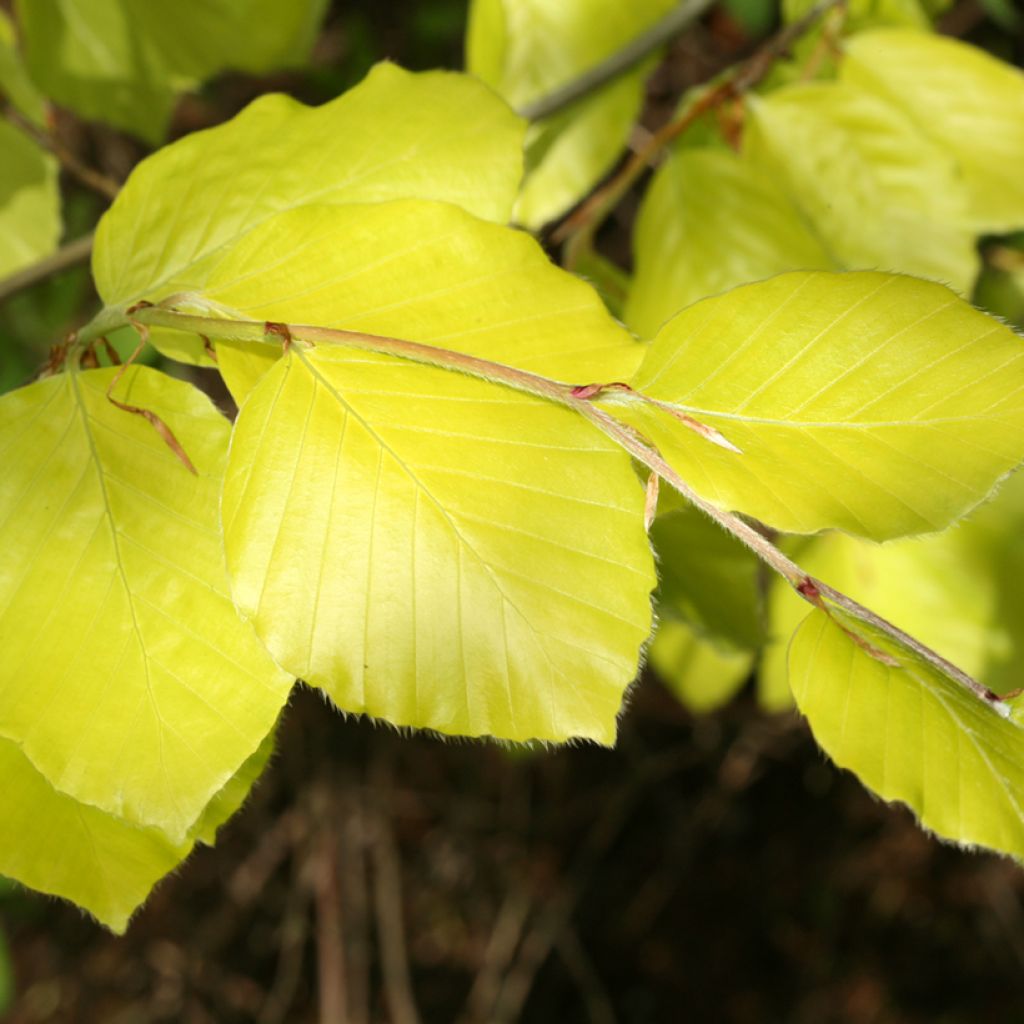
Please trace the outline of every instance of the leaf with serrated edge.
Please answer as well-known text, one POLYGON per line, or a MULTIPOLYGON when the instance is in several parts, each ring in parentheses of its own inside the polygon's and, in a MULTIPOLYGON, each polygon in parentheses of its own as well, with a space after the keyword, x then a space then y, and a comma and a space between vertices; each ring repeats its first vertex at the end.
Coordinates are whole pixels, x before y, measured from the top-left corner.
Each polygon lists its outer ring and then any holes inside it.
POLYGON ((266 374, 244 403, 234 431, 222 507, 228 563, 236 605, 248 616, 279 663, 329 694, 341 708, 450 734, 564 740, 578 735, 611 744, 623 692, 635 675, 641 645, 650 631, 653 563, 643 524, 644 495, 625 453, 562 406, 473 378, 380 355, 320 345, 307 351, 297 344, 266 374))
POLYGON ((0 568, 0 735, 14 741, 56 789, 135 824, 159 827, 173 842, 181 842, 208 802, 265 738, 289 692, 291 679, 273 664, 248 626, 239 619, 229 598, 216 512, 230 425, 198 390, 147 368, 131 367, 116 388, 117 399, 151 410, 164 419, 199 471, 191 475, 148 422, 115 408, 104 396, 115 369, 64 373, 0 398, 0 444, 6 483, 0 495, 0 544, 7 553, 0 568))
POLYGON ((0 872, 34 889, 74 901, 114 931, 123 932, 133 911, 141 904, 157 881, 187 856, 192 844, 187 839, 176 845, 160 830, 139 828, 94 807, 87 806, 54 789, 12 741, 0 738, 0 776, 5 781, 2 808, 4 832, 0 845, 0 872))
POLYGON ((154 885, 190 853, 194 840, 212 844, 218 827, 240 808, 274 748, 272 733, 208 804, 186 840, 174 845, 159 829, 137 827, 54 789, 13 742, 0 738, 0 776, 4 781, 3 818, 5 826, 0 845, 0 873, 33 889, 74 901, 116 933, 123 932, 131 915, 147 897, 154 885), (55 834, 62 836, 59 845, 52 842, 55 834))
POLYGON ((877 92, 889 104, 906 112, 926 135, 955 159, 968 198, 966 219, 977 232, 1000 232, 1024 226, 1024 72, 977 48, 948 37, 895 29, 861 33, 845 42, 846 57, 841 66, 842 78, 877 92))
POLYGON ((258 73, 305 63, 325 6, 325 0, 207 0, 175 4, 127 2, 123 0, 18 0, 17 7, 27 60, 34 78, 47 94, 82 117, 103 120, 157 145, 164 139, 176 94, 227 68, 258 73))
POLYGON ((631 386, 720 431, 742 454, 714 446, 660 408, 639 404, 626 395, 605 401, 606 408, 644 433, 699 495, 720 507, 737 510, 787 532, 811 532, 831 527, 878 540, 942 529, 981 501, 997 481, 1024 459, 1024 344, 1009 328, 966 304, 941 285, 900 276, 865 272, 838 274, 809 272, 782 275, 693 305, 670 321, 654 340, 631 386))
MULTIPOLYGON (((374 204, 301 208, 281 214, 242 238, 211 272, 203 298, 252 319, 320 325, 417 341, 509 364, 556 379, 583 382, 622 379, 633 374, 645 350, 609 315, 591 286, 552 265, 535 240, 523 232, 482 221, 452 205, 414 200, 374 204)), ((280 351, 264 345, 265 356, 255 351, 256 346, 217 345, 228 382, 238 401, 280 351)))
POLYGON ((973 233, 964 223, 966 201, 953 158, 928 139, 901 110, 856 85, 831 81, 790 85, 750 104, 751 117, 744 138, 744 156, 764 172, 774 176, 802 212, 839 267, 873 269, 905 273, 937 280, 966 295, 971 291, 979 266, 973 233))
MULTIPOLYGON (((454 202, 480 217, 501 222, 508 219, 521 176, 523 123, 487 88, 470 77, 447 72, 409 73, 389 64, 380 64, 358 86, 323 107, 311 108, 279 94, 261 97, 226 124, 185 137, 138 164, 98 228, 92 264, 98 291, 108 307, 124 307, 142 299, 156 301, 174 293, 202 290, 223 249, 274 214, 312 202, 323 204, 366 203, 408 196, 454 202)), ((154 332, 154 341, 175 358, 205 362, 200 339, 177 332, 154 332)))
POLYGON ((1024 767, 1020 755, 1024 733, 1011 716, 1011 705, 986 701, 933 665, 888 642, 884 634, 859 629, 883 653, 885 661, 871 655, 825 613, 815 609, 798 630, 791 645, 789 659, 793 693, 819 744, 842 767, 848 768, 881 797, 906 803, 928 829, 957 842, 984 845, 1018 857, 1024 856, 1024 767))
POLYGON ((681 149, 671 155, 657 171, 643 198, 634 233, 635 274, 625 310, 625 321, 642 337, 652 337, 672 315, 699 299, 785 271, 803 269, 833 269, 832 260, 773 178, 727 149, 681 149))

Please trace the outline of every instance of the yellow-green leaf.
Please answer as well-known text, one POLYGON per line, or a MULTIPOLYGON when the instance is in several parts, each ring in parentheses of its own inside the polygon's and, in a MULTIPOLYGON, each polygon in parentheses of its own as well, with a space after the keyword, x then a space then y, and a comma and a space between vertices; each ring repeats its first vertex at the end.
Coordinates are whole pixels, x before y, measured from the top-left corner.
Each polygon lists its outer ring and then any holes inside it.
POLYGON ((0 495, 0 545, 6 553, 0 570, 0 734, 15 743, 54 788, 133 824, 158 827, 175 843, 182 842, 209 801, 268 735, 293 679, 274 665, 250 628, 239 619, 229 599, 217 510, 230 425, 198 390, 146 368, 131 367, 117 387, 116 398, 161 416, 199 472, 191 475, 148 421, 114 407, 105 396, 115 370, 73 372, 46 379, 0 399, 0 444, 6 483, 0 495))
POLYGON ((879 796, 908 804, 926 828, 957 842, 987 846, 1020 857, 1024 856, 1024 763, 1020 757, 1024 735, 1012 704, 986 700, 947 673, 861 623, 843 623, 871 644, 878 654, 872 655, 826 613, 815 609, 798 631, 789 652, 793 693, 818 742, 836 763, 851 770, 879 796))
MULTIPOLYGON (((323 107, 310 108, 282 95, 263 96, 226 124, 186 137, 140 163, 99 225, 92 266, 99 293, 108 307, 124 307, 142 299, 154 300, 175 293, 201 291, 228 246, 276 213, 307 204, 369 203, 406 196, 450 201, 484 218, 503 222, 509 216, 521 173, 522 122, 483 85, 466 76, 442 72, 412 74, 382 63, 359 86, 323 107)), ((166 353, 191 361, 204 361, 201 339, 178 332, 153 333, 166 353)))
POLYGON ((224 532, 234 599, 281 665, 330 694, 341 708, 446 733, 563 741, 576 735, 612 743, 623 692, 635 675, 640 648, 650 629, 653 564, 643 525, 643 494, 625 454, 568 409, 474 378, 383 356, 321 345, 309 351, 295 345, 262 379, 244 403, 236 424, 223 499, 224 532))
POLYGON ((14 742, 0 737, 0 777, 4 778, 2 808, 4 836, 0 843, 0 872, 34 889, 75 901, 115 932, 123 932, 133 911, 143 902, 156 882, 186 857, 193 844, 188 838, 175 845, 157 828, 139 828, 97 808, 81 804, 73 798, 54 789, 14 742))
MULTIPOLYGON (((673 7, 673 0, 564 0, 554 4, 541 0, 473 0, 467 37, 467 68, 496 89, 514 108, 524 108, 588 71, 655 23, 673 7)), ((644 79, 651 68, 649 64, 624 74, 558 114, 533 124, 527 139, 527 176, 516 211, 516 220, 535 229, 563 212, 594 186, 609 169, 621 151, 642 103, 644 79)))
POLYGON ((752 553, 696 508, 685 505, 656 517, 650 532, 659 567, 658 605, 660 614, 681 617, 700 634, 742 649, 757 649, 764 639, 759 581, 759 563, 752 553))
MULTIPOLYGON (((1011 642, 1002 623, 995 565, 972 518, 954 528, 933 536, 909 538, 880 545, 834 532, 810 539, 800 550, 796 560, 807 572, 868 607, 989 686, 989 665, 1002 665, 1011 642)), ((786 653, 793 632, 807 615, 808 605, 784 580, 774 580, 768 601, 772 641, 764 655, 761 671, 763 685, 782 702, 789 688, 786 682, 786 653)))
MULTIPOLYGON (((636 370, 644 350, 607 312, 592 287, 550 264, 539 245, 526 233, 483 221, 450 204, 404 200, 385 203, 331 207, 309 206, 282 213, 240 240, 210 273, 201 299, 250 319, 321 325, 421 342, 509 364, 558 379, 582 383, 626 378, 636 370)), ((218 344, 222 368, 239 402, 280 351, 272 346, 240 346, 218 344)))
POLYGON ((672 315, 699 299, 788 270, 833 268, 834 264, 801 215, 771 177, 727 149, 686 149, 676 150, 656 174, 643 199, 634 234, 635 274, 625 311, 625 320, 642 337, 652 337, 672 315))
POLYGON ((973 232, 966 224, 966 199, 954 159, 944 147, 930 140, 898 106, 850 82, 820 82, 789 85, 749 104, 752 116, 744 139, 745 155, 766 172, 777 176, 838 265, 852 269, 874 269, 911 274, 941 281, 962 294, 969 294, 978 271, 973 232))
POLYGON ((1024 227, 1024 72, 976 48, 948 37, 894 29, 865 32, 847 41, 842 77, 880 95, 889 106, 903 110, 925 135, 956 161, 957 173, 967 195, 966 219, 977 232, 996 232, 1024 227))
POLYGON ((685 623, 677 620, 668 619, 661 621, 648 650, 648 661, 669 690, 690 710, 698 714, 711 712, 729 701, 739 690, 750 674, 754 659, 752 652, 718 645, 702 637, 685 623))
POLYGON ((155 145, 163 140, 177 93, 194 87, 215 72, 229 68, 258 73, 304 62, 325 8, 325 0, 214 0, 169 4, 132 0, 18 0, 17 7, 29 66, 34 78, 47 94, 82 117, 102 120, 133 133, 155 145))
POLYGON ((1010 329, 966 304, 941 285, 900 276, 871 273, 830 274, 810 272, 781 275, 693 305, 670 321, 654 340, 632 384, 635 389, 719 431, 740 453, 712 445, 663 409, 636 403, 626 394, 606 407, 645 433, 697 493, 721 507, 738 510, 785 531, 810 533, 830 526, 878 540, 941 529, 979 504, 997 481, 1024 459, 1024 344, 1010 329))
POLYGON ((47 256, 55 250, 61 233, 60 199, 56 161, 13 125, 0 121, 0 199, 0 276, 8 275, 47 256))

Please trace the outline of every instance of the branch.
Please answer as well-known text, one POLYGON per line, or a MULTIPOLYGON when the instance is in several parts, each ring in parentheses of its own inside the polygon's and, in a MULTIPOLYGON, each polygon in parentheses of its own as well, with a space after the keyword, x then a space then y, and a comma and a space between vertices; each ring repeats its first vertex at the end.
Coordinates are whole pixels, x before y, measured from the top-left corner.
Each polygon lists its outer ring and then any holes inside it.
POLYGON ((88 166, 51 133, 39 128, 9 105, 6 111, 6 118, 54 156, 65 170, 82 184, 109 200, 113 200, 120 190, 120 185, 115 180, 88 166))
POLYGON ((746 61, 733 67, 692 101, 679 116, 658 130, 643 148, 632 155, 617 174, 595 192, 554 231, 551 238, 554 243, 568 242, 566 265, 574 265, 576 253, 593 238, 597 230, 664 146, 684 132, 703 114, 726 101, 740 96, 759 82, 771 68, 777 58, 787 51, 797 39, 830 10, 844 6, 846 0, 822 0, 804 16, 780 31, 746 61))
MULTIPOLYGON (((753 552, 763 562, 784 578, 805 601, 831 615, 831 607, 882 634, 900 648, 908 651, 988 704, 1001 704, 1001 698, 929 648, 857 602, 810 575, 739 515, 720 508, 699 496, 648 441, 590 400, 601 393, 591 385, 571 385, 478 357, 405 340, 319 326, 283 324, 189 314, 157 306, 133 307, 131 313, 108 308, 81 332, 80 342, 128 322, 162 326, 219 339, 275 344, 294 349, 301 360, 306 359, 301 346, 334 345, 385 354, 487 380, 573 409, 753 552)), ((891 659, 837 620, 837 624, 872 656, 891 664, 891 659)))
POLYGON ((94 233, 90 233, 64 245, 47 257, 5 278, 0 281, 0 303, 12 296, 60 272, 87 260, 91 253, 94 237, 94 233))
POLYGON ((677 7, 639 36, 595 66, 547 95, 522 106, 516 111, 527 120, 537 121, 557 113, 631 69, 687 28, 712 6, 715 0, 683 0, 677 7))

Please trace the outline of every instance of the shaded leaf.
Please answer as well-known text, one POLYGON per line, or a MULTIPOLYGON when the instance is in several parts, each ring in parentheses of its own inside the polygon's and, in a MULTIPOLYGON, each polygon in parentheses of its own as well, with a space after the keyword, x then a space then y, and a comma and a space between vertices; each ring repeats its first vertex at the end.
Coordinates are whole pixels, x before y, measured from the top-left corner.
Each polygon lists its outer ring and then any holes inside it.
MULTIPOLYGON (((467 37, 467 68, 496 89, 514 108, 523 108, 579 77, 655 23, 673 7, 673 0, 635 0, 627 5, 615 0, 564 0, 556 5, 539 0, 473 0, 467 37)), ((516 220, 535 229, 565 211, 600 180, 621 152, 641 107, 644 80, 651 67, 649 63, 622 75, 560 113, 533 124, 527 138, 527 176, 516 211, 516 220)))
POLYGON ((977 232, 997 232, 1024 226, 1024 77, 1022 71, 974 47, 948 37, 894 29, 865 32, 847 41, 842 77, 876 93, 891 107, 901 109, 914 121, 920 131, 954 159, 967 197, 965 219, 977 232))
POLYGON ((929 140, 900 108, 863 88, 842 81, 790 85, 750 103, 751 118, 744 139, 745 153, 754 163, 779 179, 840 267, 900 272, 937 280, 964 294, 969 293, 979 268, 972 230, 965 225, 966 201, 953 157, 941 146, 929 140))
POLYGON ((677 149, 658 170, 643 199, 634 234, 635 275, 625 311, 626 322, 642 337, 652 337, 672 315, 699 299, 791 269, 832 269, 834 265, 819 241, 771 176, 727 149, 677 149))
POLYGON ((56 249, 61 230, 60 199, 56 161, 13 125, 0 120, 0 153, 4 154, 0 166, 0 276, 6 276, 47 256, 56 249))
POLYGON ((29 67, 35 80, 48 95, 84 118, 101 120, 131 132, 156 145, 163 140, 177 94, 196 85, 214 73, 229 68, 258 74, 305 61, 325 7, 325 0, 209 0, 202 3, 164 4, 133 0, 18 0, 17 7, 29 67))
POLYGON ((714 644, 700 635, 683 622, 672 620, 662 620, 648 650, 649 663, 669 689, 686 708, 696 713, 710 712, 727 703, 739 690, 750 674, 755 659, 751 652, 714 644))

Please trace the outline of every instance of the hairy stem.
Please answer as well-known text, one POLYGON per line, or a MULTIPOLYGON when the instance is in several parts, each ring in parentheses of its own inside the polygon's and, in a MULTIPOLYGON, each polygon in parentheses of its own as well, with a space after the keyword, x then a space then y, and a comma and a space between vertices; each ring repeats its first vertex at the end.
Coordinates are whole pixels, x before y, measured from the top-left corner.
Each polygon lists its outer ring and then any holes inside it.
MULTIPOLYGON (((196 315, 157 306, 141 306, 130 313, 105 309, 81 334, 94 336, 123 322, 168 327, 221 340, 254 342, 287 347, 294 344, 339 346, 380 353, 476 377, 567 406, 577 412, 753 552, 764 563, 780 575, 810 604, 829 613, 831 607, 885 635, 902 649, 908 650, 985 701, 998 704, 999 697, 930 649, 846 595, 813 578, 742 517, 714 505, 698 495, 650 442, 592 401, 601 391, 593 385, 574 385, 467 354, 395 338, 331 328, 196 315)), ((887 658, 839 621, 838 625, 871 654, 882 659, 887 658)))
POLYGON ((606 84, 637 65, 688 27, 713 5, 714 0, 683 0, 680 4, 647 30, 601 62, 574 79, 550 93, 519 108, 518 114, 531 121, 536 121, 554 114, 596 91, 606 84))

